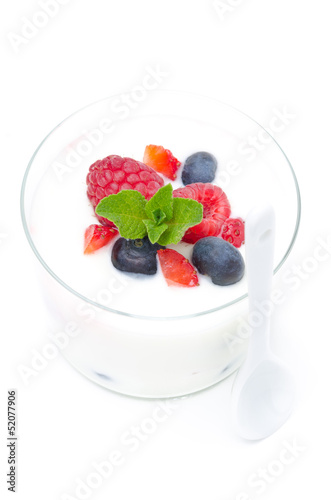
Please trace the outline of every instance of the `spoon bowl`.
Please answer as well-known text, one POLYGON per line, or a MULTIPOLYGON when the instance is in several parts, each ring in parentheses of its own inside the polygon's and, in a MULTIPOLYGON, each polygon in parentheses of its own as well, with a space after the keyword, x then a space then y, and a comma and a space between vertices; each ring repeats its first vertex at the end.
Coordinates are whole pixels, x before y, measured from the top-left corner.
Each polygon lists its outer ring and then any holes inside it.
POLYGON ((238 433, 244 438, 252 440, 257 440, 265 438, 273 433, 284 424, 291 414, 294 400, 295 389, 292 375, 284 364, 277 358, 270 353, 270 356, 262 360, 251 370, 240 369, 237 375, 232 396, 235 409, 233 416, 238 433))

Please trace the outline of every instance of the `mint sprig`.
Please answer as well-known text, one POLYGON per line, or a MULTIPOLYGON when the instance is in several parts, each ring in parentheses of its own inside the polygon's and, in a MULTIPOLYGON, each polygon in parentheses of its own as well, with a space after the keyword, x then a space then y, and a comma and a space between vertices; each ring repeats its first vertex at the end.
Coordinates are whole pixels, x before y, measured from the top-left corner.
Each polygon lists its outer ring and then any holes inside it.
POLYGON ((125 190, 121 191, 117 194, 110 195, 102 199, 96 208, 96 214, 106 218, 116 225, 121 236, 127 239, 140 239, 147 235, 153 245, 156 242, 162 245, 177 244, 182 238, 187 229, 200 223, 203 217, 203 208, 201 204, 195 200, 183 198, 173 198, 173 190, 170 183, 159 189, 148 202, 141 193, 135 190, 125 190))

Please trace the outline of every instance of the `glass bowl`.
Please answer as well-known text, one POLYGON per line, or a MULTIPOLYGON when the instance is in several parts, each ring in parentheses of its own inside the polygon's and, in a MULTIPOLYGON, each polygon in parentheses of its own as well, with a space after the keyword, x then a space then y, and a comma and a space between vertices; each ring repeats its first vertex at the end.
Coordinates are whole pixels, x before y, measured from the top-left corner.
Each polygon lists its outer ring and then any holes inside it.
MULTIPOLYGON (((279 145, 263 127, 243 113, 219 101, 185 92, 165 91, 150 91, 130 99, 124 95, 115 96, 93 103, 71 115, 52 130, 36 150, 27 168, 22 185, 21 210, 25 233, 38 261, 37 269, 44 299, 51 318, 53 331, 57 331, 56 344, 66 359, 85 376, 103 386, 124 394, 143 397, 173 397, 198 391, 219 382, 239 367, 246 355, 250 326, 248 314, 247 285, 245 277, 237 284, 225 287, 212 285, 206 276, 199 277, 201 286, 194 289, 167 287, 160 272, 154 277, 141 278, 117 271, 110 265, 109 248, 100 249, 97 255, 83 255, 83 237, 86 226, 97 222, 87 198, 85 179, 90 165, 95 161, 111 154, 129 157, 142 161, 145 145, 161 144, 172 151, 181 162, 195 151, 210 151, 217 159, 219 165, 214 183, 223 188, 231 202, 232 216, 245 218, 249 210, 258 202, 268 199, 275 208, 277 223, 275 258, 275 273, 280 269, 291 250, 297 234, 300 217, 300 194, 293 168, 279 145)), ((181 251, 189 257, 193 245, 181 244, 181 251)), ((180 174, 173 187, 181 186, 180 174)), ((244 254, 244 245, 240 250, 244 254)))

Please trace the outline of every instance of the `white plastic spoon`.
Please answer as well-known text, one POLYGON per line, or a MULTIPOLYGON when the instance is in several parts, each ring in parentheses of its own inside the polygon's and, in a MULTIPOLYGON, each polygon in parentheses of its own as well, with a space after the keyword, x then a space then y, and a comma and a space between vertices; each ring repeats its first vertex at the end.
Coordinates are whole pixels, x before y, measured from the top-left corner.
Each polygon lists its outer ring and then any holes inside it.
POLYGON ((272 282, 275 229, 275 217, 274 210, 268 203, 253 209, 246 218, 245 227, 246 265, 247 270, 250 320, 253 326, 246 360, 239 370, 234 383, 232 394, 232 417, 238 434, 245 439, 256 440, 265 438, 275 432, 287 419, 291 413, 294 400, 295 390, 293 378, 284 364, 271 352, 269 344, 270 315, 271 303, 270 299, 272 282))

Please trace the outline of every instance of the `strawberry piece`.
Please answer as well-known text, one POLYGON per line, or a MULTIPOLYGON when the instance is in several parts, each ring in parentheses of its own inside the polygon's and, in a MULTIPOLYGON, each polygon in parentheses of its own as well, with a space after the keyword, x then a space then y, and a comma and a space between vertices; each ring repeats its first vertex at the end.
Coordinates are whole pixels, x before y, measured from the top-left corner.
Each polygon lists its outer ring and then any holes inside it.
POLYGON ((109 243, 118 233, 116 229, 96 224, 92 224, 86 229, 84 237, 84 254, 89 254, 94 252, 109 243))
POLYGON ((145 164, 172 180, 176 180, 176 173, 179 168, 181 164, 173 155, 170 150, 166 149, 162 146, 148 145, 145 149, 143 160, 144 164, 145 164))
POLYGON ((223 224, 228 218, 231 212, 230 204, 224 191, 218 186, 208 183, 196 183, 187 185, 183 188, 176 189, 173 193, 173 197, 190 198, 200 202, 203 206, 203 219, 201 223, 188 229, 185 234, 182 240, 188 243, 194 243, 200 239, 209 236, 217 236, 220 234, 223 224))
POLYGON ((161 249, 157 251, 158 254, 162 272, 169 286, 190 287, 194 287, 199 285, 197 272, 185 257, 177 251, 170 249, 161 249))
POLYGON ((230 243, 237 248, 240 248, 241 245, 244 244, 245 234, 245 229, 244 222, 242 218, 228 218, 223 225, 221 231, 221 237, 226 241, 230 243))

